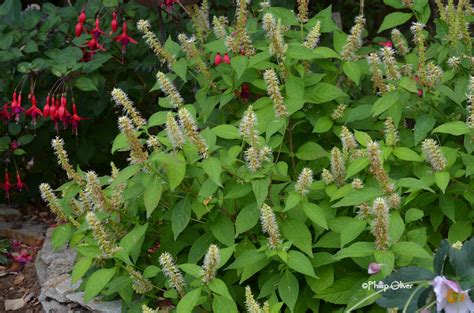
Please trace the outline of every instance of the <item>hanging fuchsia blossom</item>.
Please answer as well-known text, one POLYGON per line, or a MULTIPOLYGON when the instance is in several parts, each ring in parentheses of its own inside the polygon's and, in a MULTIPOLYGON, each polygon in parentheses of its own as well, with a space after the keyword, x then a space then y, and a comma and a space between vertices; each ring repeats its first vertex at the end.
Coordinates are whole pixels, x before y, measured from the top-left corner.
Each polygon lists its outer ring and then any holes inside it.
POLYGON ((130 43, 137 44, 137 41, 127 35, 127 26, 126 22, 123 22, 122 33, 114 39, 115 41, 120 43, 122 46, 122 53, 125 53, 126 49, 126 46, 130 43))
POLYGON ((443 276, 436 276, 432 283, 436 297, 437 311, 439 312, 444 309, 444 313, 468 313, 474 311, 474 305, 470 298, 467 290, 462 290, 458 282, 452 281, 447 279, 443 276))
POLYGON ((24 113, 28 116, 31 116, 33 126, 36 126, 36 120, 37 116, 43 116, 43 112, 37 107, 37 102, 36 98, 34 94, 31 94, 30 97, 31 102, 32 106, 24 113))

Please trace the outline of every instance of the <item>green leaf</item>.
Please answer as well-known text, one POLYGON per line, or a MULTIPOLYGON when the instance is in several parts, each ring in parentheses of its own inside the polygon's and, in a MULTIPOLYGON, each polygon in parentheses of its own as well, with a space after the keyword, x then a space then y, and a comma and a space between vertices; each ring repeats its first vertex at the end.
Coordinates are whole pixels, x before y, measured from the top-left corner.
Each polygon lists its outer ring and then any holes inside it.
POLYGON ((299 147, 295 155, 298 159, 303 160, 313 160, 327 156, 327 152, 318 144, 314 142, 306 142, 306 143, 299 147))
POLYGON ((75 84, 74 85, 79 89, 83 91, 97 91, 99 90, 93 80, 88 77, 84 76, 82 76, 77 79, 75 84))
POLYGON ((292 219, 286 219, 282 224, 282 233, 286 239, 292 241, 293 245, 294 245, 301 250, 307 254, 307 255, 312 256, 312 241, 311 234, 307 226, 302 222, 298 220, 292 219))
POLYGON ((399 86, 409 91, 414 93, 418 93, 417 83, 416 82, 413 78, 407 77, 402 77, 399 82, 399 86))
POLYGON ((218 158, 214 157, 210 157, 202 161, 202 166, 205 172, 212 181, 217 185, 221 187, 222 187, 221 177, 222 169, 221 163, 218 158))
POLYGON ((405 214, 405 222, 408 223, 421 219, 424 215, 424 212, 421 210, 414 208, 410 208, 405 214))
POLYGON ((449 229, 448 235, 448 239, 450 243, 454 243, 458 241, 462 242, 470 237, 471 237, 472 229, 472 222, 467 220, 463 220, 465 221, 459 221, 453 224, 449 229))
POLYGON ((312 265, 308 258, 302 253, 298 251, 293 250, 289 250, 291 251, 288 251, 288 266, 292 269, 307 276, 317 278, 312 265))
POLYGON ((93 258, 84 257, 77 261, 72 271, 71 278, 71 283, 73 284, 83 277, 84 275, 89 269, 92 264, 93 258))
POLYGON ((72 233, 72 226, 68 223, 66 224, 61 224, 55 227, 51 237, 51 241, 53 249, 53 250, 57 250, 62 247, 70 240, 72 233))
POLYGON ((303 210, 307 217, 314 223, 324 228, 324 229, 328 229, 327 221, 326 216, 323 209, 314 203, 306 202, 302 204, 302 206, 303 210))
POLYGON ((225 282, 217 278, 214 278, 214 279, 210 281, 208 285, 209 289, 215 293, 216 294, 221 295, 227 298, 228 299, 233 300, 232 296, 231 296, 225 283, 225 282))
POLYGON ((459 136, 470 132, 470 130, 466 124, 465 122, 459 121, 454 121, 446 123, 445 123, 437 127, 433 130, 433 133, 446 133, 451 134, 457 136, 459 136))
POLYGON ((340 98, 345 98, 349 96, 339 88, 331 84, 321 82, 306 89, 305 98, 306 102, 318 104, 328 102, 340 98))
POLYGON ((286 94, 291 98, 300 99, 304 99, 304 81, 302 78, 294 76, 295 75, 289 75, 286 80, 285 83, 286 94))
POLYGON ((291 191, 285 201, 285 207, 283 211, 284 212, 285 212, 293 208, 297 205, 298 205, 301 199, 302 199, 301 195, 293 191, 292 193, 291 191))
POLYGON ((236 219, 235 225, 236 227, 236 232, 235 236, 237 237, 240 234, 254 227, 258 222, 260 213, 256 205, 251 204, 243 208, 239 213, 236 219))
POLYGON ((241 137, 239 133, 239 129, 234 126, 226 124, 222 124, 213 128, 212 129, 212 130, 216 136, 226 139, 240 139, 241 137))
POLYGON ((163 190, 162 185, 162 181, 160 177, 154 174, 147 182, 145 185, 145 188, 143 196, 145 206, 147 214, 147 218, 149 218, 156 208, 161 198, 162 192, 163 190))
POLYGON ((238 55, 240 56, 234 56, 231 60, 231 66, 235 71, 237 75, 237 79, 241 79, 240 78, 246 69, 248 65, 248 57, 246 56, 242 56, 238 55))
POLYGON ((180 153, 167 157, 166 167, 166 171, 169 182, 169 186, 172 192, 181 183, 185 176, 186 172, 186 162, 184 156, 180 153))
POLYGON ((187 67, 187 62, 185 58, 181 58, 173 63, 173 65, 172 65, 174 73, 175 73, 184 81, 186 81, 187 67))
POLYGON ((359 190, 354 191, 347 195, 342 199, 336 203, 331 207, 333 207, 337 208, 338 207, 351 206, 358 205, 364 202, 370 201, 377 197, 382 195, 381 191, 379 189, 370 187, 366 187, 365 189, 359 190))
POLYGON ((413 242, 399 242, 395 244, 394 244, 391 250, 396 254, 400 256, 423 258, 431 259, 432 257, 430 253, 429 253, 418 244, 413 242))
POLYGON ((449 172, 445 171, 443 172, 438 172, 434 173, 434 176, 436 184, 441 190, 444 194, 446 190, 446 189, 449 184, 450 180, 450 176, 449 172))
POLYGON ((393 150, 393 154, 398 158, 402 160, 409 161, 419 162, 423 161, 422 157, 420 157, 420 155, 414 151, 408 148, 404 147, 398 147, 393 150))
POLYGON ((227 246, 232 246, 234 243, 234 225, 230 219, 226 215, 221 215, 214 221, 210 228, 211 232, 217 240, 227 246))
POLYGON ((293 312, 298 298, 299 290, 299 284, 297 279, 294 275, 287 271, 281 278, 278 284, 278 292, 283 302, 287 305, 291 312, 293 312))
POLYGON ((92 274, 87 281, 85 288, 84 299, 86 303, 88 302, 102 291, 103 289, 113 277, 118 269, 114 267, 109 269, 100 269, 92 274))
POLYGON ((350 257, 351 258, 363 257, 370 256, 373 252, 375 250, 374 243, 372 242, 364 242, 360 241, 362 242, 357 242, 353 244, 346 248, 344 248, 338 251, 334 257, 339 260, 341 259, 350 257))
POLYGON ((414 129, 414 137, 415 145, 416 145, 424 139, 425 139, 427 134, 431 131, 436 123, 435 119, 429 115, 422 115, 422 116, 416 119, 416 123, 414 129))
POLYGON ((406 22, 414 15, 411 13, 393 12, 395 13, 391 13, 386 16, 385 17, 378 31, 378 33, 379 33, 387 29, 389 29, 405 23, 406 22))
POLYGON ((426 190, 434 193, 434 191, 427 185, 423 181, 410 177, 404 177, 406 178, 402 178, 397 181, 397 186, 400 187, 404 187, 409 188, 409 192, 420 190, 426 190))
POLYGON ((260 208, 263 204, 268 195, 270 183, 271 183, 270 179, 266 178, 265 179, 261 179, 253 180, 252 183, 252 189, 256 199, 258 207, 260 208))
POLYGON ((361 70, 360 65, 356 62, 345 62, 343 65, 343 70, 346 75, 357 85, 359 85, 360 81, 361 74, 361 70))
POLYGON ((324 116, 320 118, 316 121, 316 122, 313 129, 313 133, 324 133, 330 130, 332 127, 334 123, 332 119, 331 120, 328 116, 324 116))
POLYGON ((191 217, 192 206, 189 194, 185 199, 179 201, 173 209, 172 216, 172 229, 174 236, 174 240, 176 240, 180 233, 185 229, 188 224, 191 217))
POLYGON ((340 234, 341 234, 341 247, 343 247, 348 243, 349 243, 358 237, 366 228, 367 223, 365 221, 357 219, 352 219, 342 230, 340 234))
POLYGON ((121 239, 120 243, 120 247, 122 247, 122 251, 131 256, 131 258, 135 261, 137 260, 140 253, 141 249, 148 226, 148 223, 142 225, 138 224, 134 227, 132 231, 131 231, 121 239))
POLYGON ((355 175, 366 168, 369 164, 369 162, 367 158, 359 158, 354 160, 349 164, 349 165, 346 170, 346 179, 347 179, 355 175))
POLYGON ((259 262, 266 259, 266 255, 262 252, 259 251, 255 249, 251 249, 244 252, 237 256, 234 262, 225 269, 240 269, 249 266, 250 264, 259 262))
POLYGON ((372 108, 372 116, 377 116, 381 114, 391 108, 398 100, 400 95, 398 91, 392 91, 384 95, 375 102, 372 108))
POLYGON ((212 308, 214 313, 215 312, 237 313, 239 312, 236 304, 233 299, 230 299, 220 295, 215 294, 213 297, 212 308))
POLYGON ((196 288, 185 294, 185 295, 179 302, 176 308, 176 312, 179 313, 188 313, 193 312, 193 309, 198 305, 199 299, 201 295, 201 288, 196 288))
POLYGON ((316 298, 321 299, 328 302, 336 304, 348 304, 354 293, 353 287, 360 288, 360 284, 357 284, 361 278, 360 276, 343 276, 338 279, 330 286, 324 290, 320 293, 315 295, 316 298))

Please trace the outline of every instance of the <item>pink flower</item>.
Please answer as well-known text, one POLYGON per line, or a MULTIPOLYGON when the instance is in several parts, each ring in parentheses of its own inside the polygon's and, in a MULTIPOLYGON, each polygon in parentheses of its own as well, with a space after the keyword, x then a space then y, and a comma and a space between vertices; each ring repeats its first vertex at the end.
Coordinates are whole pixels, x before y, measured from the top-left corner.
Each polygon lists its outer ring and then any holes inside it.
POLYGON ((382 46, 392 48, 393 46, 392 42, 391 41, 388 41, 384 42, 380 42, 379 44, 382 46))
POLYGON ((373 274, 378 274, 376 273, 380 272, 381 268, 381 264, 373 262, 374 263, 370 263, 368 267, 368 274, 372 275, 373 274))
POLYGON ((474 305, 470 298, 468 294, 468 290, 462 290, 459 283, 447 279, 443 276, 436 276, 432 283, 436 297, 437 311, 439 312, 444 309, 444 313, 468 313, 474 311, 474 305))

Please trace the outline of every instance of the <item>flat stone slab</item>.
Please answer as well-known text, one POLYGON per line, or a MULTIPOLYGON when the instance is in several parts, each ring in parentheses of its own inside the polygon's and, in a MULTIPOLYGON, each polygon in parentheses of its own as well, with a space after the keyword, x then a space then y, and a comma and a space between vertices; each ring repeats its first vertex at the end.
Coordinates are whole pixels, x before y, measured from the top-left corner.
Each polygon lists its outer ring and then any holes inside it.
POLYGON ((83 297, 85 292, 78 292, 76 293, 66 295, 67 298, 72 301, 78 303, 82 306, 94 312, 109 313, 115 313, 122 312, 122 306, 121 301, 109 301, 105 302, 94 299, 87 303, 84 303, 83 297))
POLYGON ((25 221, 27 222, 21 223, 21 228, 17 228, 18 223, 8 222, 0 222, 0 236, 5 237, 11 240, 16 240, 31 246, 41 246, 44 240, 44 236, 47 226, 42 224, 35 224, 29 221, 25 221))
POLYGON ((0 216, 4 217, 21 216, 21 213, 16 209, 11 208, 4 205, 0 205, 0 216))

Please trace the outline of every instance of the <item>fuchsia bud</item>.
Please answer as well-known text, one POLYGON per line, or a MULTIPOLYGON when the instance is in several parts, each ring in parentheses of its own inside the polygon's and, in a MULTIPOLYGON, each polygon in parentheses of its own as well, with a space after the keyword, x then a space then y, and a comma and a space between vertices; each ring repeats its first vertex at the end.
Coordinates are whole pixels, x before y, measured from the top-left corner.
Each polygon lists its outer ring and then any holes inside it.
POLYGON ((115 33, 117 31, 118 27, 117 16, 116 12, 113 12, 112 15, 111 27, 112 31, 111 33, 115 33))
POLYGON ((78 22, 82 24, 86 21, 86 15, 84 10, 83 9, 78 17, 78 22))
POLYGON ((418 96, 421 97, 423 96, 423 90, 422 89, 418 89, 418 96))
POLYGON ((75 33, 76 37, 80 37, 82 33, 83 29, 83 24, 82 24, 78 22, 75 27, 75 33))
POLYGON ((215 65, 217 66, 223 62, 222 57, 219 52, 218 52, 215 57, 214 62, 215 65))
POLYGON ((225 54, 223 58, 223 62, 227 64, 230 64, 230 58, 228 54, 229 53, 225 53, 225 54))
POLYGON ((372 275, 373 274, 377 274, 381 269, 381 265, 378 263, 372 262, 374 263, 370 263, 368 267, 368 274, 372 275))

